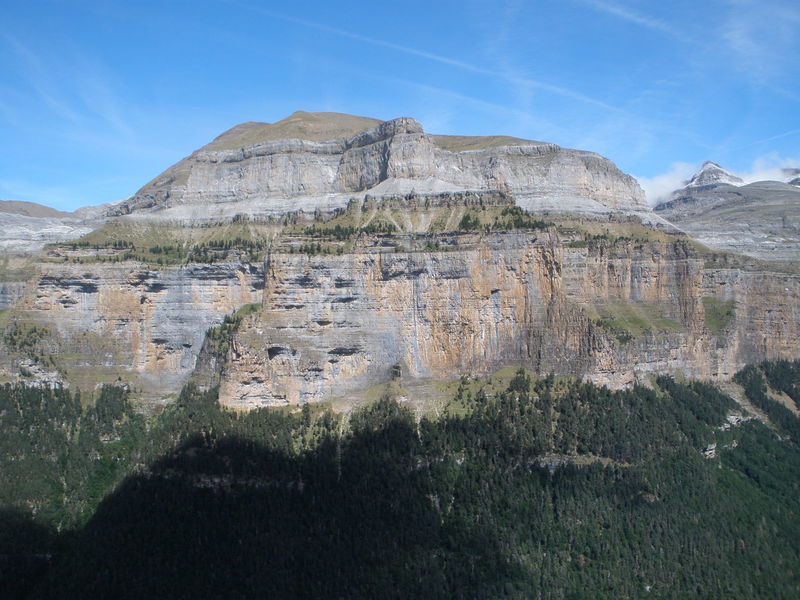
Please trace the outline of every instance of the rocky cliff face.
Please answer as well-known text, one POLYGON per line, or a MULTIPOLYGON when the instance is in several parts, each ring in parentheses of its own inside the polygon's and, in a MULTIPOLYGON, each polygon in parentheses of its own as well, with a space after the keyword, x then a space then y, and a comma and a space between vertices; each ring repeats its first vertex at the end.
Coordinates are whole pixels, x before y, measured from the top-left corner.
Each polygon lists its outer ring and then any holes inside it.
MULTIPOLYGON (((279 123, 239 125, 151 182, 129 201, 106 208, 106 224, 72 244, 51 247, 39 258, 2 258, 0 276, 0 379, 72 385, 87 391, 104 382, 128 382, 141 400, 168 400, 193 373, 202 385, 219 384, 223 403, 241 408, 319 401, 351 393, 393 377, 450 379, 472 373, 486 374, 506 365, 522 365, 541 373, 574 374, 615 387, 627 386, 656 372, 725 379, 745 364, 769 358, 797 358, 800 345, 800 284, 797 278, 742 259, 697 250, 686 236, 647 228, 632 214, 654 221, 637 183, 599 155, 508 137, 469 138, 428 135, 413 118, 381 122, 352 116, 299 113, 279 123), (530 215, 519 207, 560 214, 530 215)), ((697 190, 750 190, 721 182, 717 165, 695 180, 697 190)), ((782 203, 784 227, 795 226, 782 203)))
POLYGON ((125 202, 111 209, 112 214, 157 214, 165 218, 196 219, 232 216, 237 213, 277 215, 292 211, 329 211, 346 205, 353 196, 417 193, 499 190, 512 195, 519 206, 533 210, 542 209, 597 212, 622 211, 649 212, 641 189, 633 178, 620 172, 610 161, 593 153, 561 148, 553 144, 498 137, 464 138, 428 135, 414 118, 400 118, 373 125, 374 121, 343 115, 327 116, 328 126, 310 136, 307 129, 319 119, 319 114, 297 113, 274 125, 247 128, 248 135, 224 134, 225 143, 214 143, 178 163, 125 202), (326 134, 355 131, 350 135, 327 139, 326 134))
POLYGON ((111 265, 68 265, 44 263, 38 275, 26 284, 26 290, 9 289, 18 296, 13 304, 13 320, 6 323, 3 342, 0 346, 0 371, 5 371, 6 378, 19 379, 42 380, 52 382, 72 382, 89 391, 98 383, 127 382, 143 392, 145 397, 155 399, 179 389, 192 371, 208 329, 220 323, 227 314, 248 303, 261 302, 263 275, 262 266, 236 261, 215 265, 190 265, 152 270, 134 262, 111 265))
POLYGON ((435 245, 428 234, 359 234, 349 250, 323 253, 299 250, 295 238, 275 246, 262 263, 234 253, 218 263, 153 267, 131 260, 108 264, 39 263, 34 278, 2 287, 4 305, 0 371, 3 378, 53 383, 67 382, 88 391, 101 382, 125 381, 151 402, 175 393, 198 366, 217 375, 204 381, 220 383, 223 403, 241 408, 319 401, 348 394, 391 377, 453 379, 465 374, 485 374, 507 365, 522 365, 541 373, 576 374, 613 387, 627 386, 657 372, 724 380, 745 364, 768 358, 797 358, 800 338, 800 280, 795 276, 768 271, 737 259, 697 253, 684 237, 659 235, 660 241, 584 236, 551 227, 529 231, 437 234, 435 245), (206 340, 206 331, 247 304, 254 310, 228 338, 206 340))
POLYGON ((100 226, 104 220, 100 216, 108 207, 86 207, 71 213, 56 210, 46 206, 30 202, 0 200, 0 251, 18 254, 29 254, 40 250, 47 244, 72 240, 88 233, 100 226))
POLYGON ((486 374, 506 365, 523 365, 541 373, 577 374, 614 387, 626 386, 653 373, 672 373, 701 378, 728 378, 743 365, 765 357, 796 357, 800 329, 800 280, 731 268, 705 268, 703 259, 691 253, 686 242, 600 245, 577 248, 561 243, 553 233, 538 235, 519 233, 482 238, 461 235, 451 251, 422 253, 383 253, 374 248, 335 258, 272 254, 268 263, 263 313, 246 318, 232 342, 222 377, 221 398, 226 405, 242 408, 323 400, 389 379, 394 371, 412 377, 455 378, 462 374, 486 374), (726 315, 718 321, 721 305, 726 315))

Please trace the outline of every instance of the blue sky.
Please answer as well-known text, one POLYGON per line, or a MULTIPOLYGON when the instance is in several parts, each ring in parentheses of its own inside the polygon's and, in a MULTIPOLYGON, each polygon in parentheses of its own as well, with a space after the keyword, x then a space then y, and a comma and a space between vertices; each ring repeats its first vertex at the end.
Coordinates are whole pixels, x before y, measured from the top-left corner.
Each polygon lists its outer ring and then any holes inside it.
POLYGON ((778 166, 800 166, 800 5, 794 0, 649 0, 409 1, 401 3, 363 2, 155 1, 5 1, 0 26, 0 198, 33 201, 64 209, 125 199, 161 171, 239 121, 278 121, 295 110, 334 111, 384 118, 413 115, 432 133, 475 135, 506 134, 595 151, 610 158, 654 192, 671 187, 707 158, 739 173, 754 176, 778 166))

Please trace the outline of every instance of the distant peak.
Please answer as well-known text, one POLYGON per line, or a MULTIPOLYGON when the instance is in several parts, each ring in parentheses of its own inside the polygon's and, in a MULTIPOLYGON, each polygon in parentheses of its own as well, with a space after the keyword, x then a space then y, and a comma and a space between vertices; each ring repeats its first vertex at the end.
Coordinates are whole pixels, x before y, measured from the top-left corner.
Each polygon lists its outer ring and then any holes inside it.
POLYGON ((744 183, 742 179, 722 167, 718 164, 712 161, 705 161, 701 167, 686 184, 686 187, 698 187, 723 184, 740 185, 744 183))

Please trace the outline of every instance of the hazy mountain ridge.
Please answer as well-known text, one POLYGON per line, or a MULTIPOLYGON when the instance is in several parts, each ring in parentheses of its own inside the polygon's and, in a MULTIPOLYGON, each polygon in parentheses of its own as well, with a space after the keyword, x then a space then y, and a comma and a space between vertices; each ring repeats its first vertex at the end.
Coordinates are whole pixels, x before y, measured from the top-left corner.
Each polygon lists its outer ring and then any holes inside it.
POLYGON ((40 218, 51 218, 72 217, 74 213, 57 210, 47 206, 33 202, 0 200, 0 213, 16 214, 29 217, 40 218))
POLYGON ((114 203, 81 207, 71 212, 61 211, 39 203, 24 201, 0 201, 0 250, 15 254, 30 255, 39 251, 47 244, 64 242, 76 239, 93 231, 102 226, 106 221, 105 214, 114 203))
POLYGON ((669 198, 655 207, 655 212, 705 244, 717 249, 736 252, 767 260, 793 261, 800 257, 800 191, 792 178, 796 173, 797 169, 783 169, 786 181, 762 181, 746 184, 739 178, 714 163, 707 162, 683 187, 674 191, 669 198))

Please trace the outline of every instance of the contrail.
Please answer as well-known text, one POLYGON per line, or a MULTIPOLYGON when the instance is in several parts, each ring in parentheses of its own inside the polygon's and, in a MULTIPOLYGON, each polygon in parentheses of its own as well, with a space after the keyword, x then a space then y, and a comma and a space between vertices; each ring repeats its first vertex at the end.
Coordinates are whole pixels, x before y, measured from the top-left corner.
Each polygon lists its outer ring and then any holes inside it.
POLYGON ((548 92, 575 100, 601 107, 610 111, 623 112, 619 108, 569 89, 528 78, 514 77, 509 77, 494 70, 468 63, 448 57, 383 40, 365 36, 327 25, 253 6, 231 0, 222 0, 228 4, 263 14, 268 16, 367 44, 386 48, 409 55, 418 57, 433 61, 463 70, 491 77, 504 79, 510 83, 527 85, 548 92))

